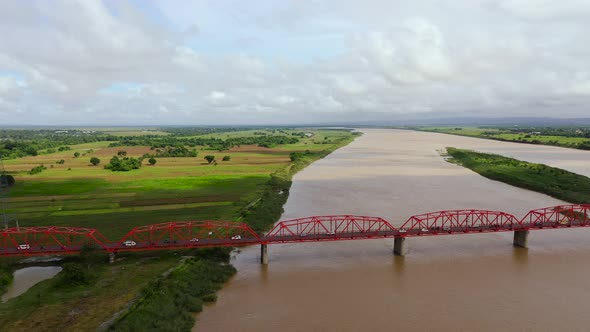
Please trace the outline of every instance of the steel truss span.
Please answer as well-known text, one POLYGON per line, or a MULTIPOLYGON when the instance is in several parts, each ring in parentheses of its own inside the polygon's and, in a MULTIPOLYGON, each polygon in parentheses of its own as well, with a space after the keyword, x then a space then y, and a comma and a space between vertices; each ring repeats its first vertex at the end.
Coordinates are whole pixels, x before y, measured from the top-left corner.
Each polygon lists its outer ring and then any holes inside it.
POLYGON ((245 223, 221 221, 189 221, 171 222, 135 227, 119 240, 110 241, 95 229, 71 227, 49 226, 10 228, 0 231, 0 256, 69 254, 78 253, 87 246, 113 253, 124 251, 165 250, 211 247, 233 247, 257 244, 293 243, 381 238, 396 238, 400 239, 412 237, 512 231, 521 234, 530 230, 590 227, 590 203, 578 205, 563 205, 531 210, 521 220, 511 214, 499 211, 479 210, 449 210, 433 212, 411 216, 398 228, 388 221, 378 217, 346 215, 317 216, 281 221, 276 224, 266 235, 259 235, 245 223))

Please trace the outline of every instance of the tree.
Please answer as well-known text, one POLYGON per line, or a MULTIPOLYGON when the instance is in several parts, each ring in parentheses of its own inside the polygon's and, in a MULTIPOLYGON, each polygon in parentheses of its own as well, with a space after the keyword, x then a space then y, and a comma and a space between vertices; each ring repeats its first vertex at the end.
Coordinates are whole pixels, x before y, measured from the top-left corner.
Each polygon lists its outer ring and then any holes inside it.
POLYGON ((74 155, 75 158, 77 158, 81 155, 80 154, 79 152, 75 152, 74 155))
POLYGON ((229 161, 231 160, 231 156, 227 155, 225 155, 222 160, 223 161, 229 161))
POLYGON ((100 159, 96 157, 92 157, 90 160, 90 163, 95 166, 96 166, 100 163, 100 159))
POLYGON ((207 155, 203 158, 208 161, 209 165, 210 164, 215 160, 215 156, 213 155, 207 155))
POLYGON ((63 265, 62 276, 60 282, 61 286, 74 286, 88 284, 92 283, 92 276, 87 269, 85 269, 82 265, 75 263, 67 263, 63 265))
POLYGON ((154 165, 155 165, 157 161, 156 159, 152 157, 153 158, 151 158, 148 160, 149 164, 153 166, 154 165))
POLYGON ((8 174, 4 174, 0 175, 0 188, 3 187, 10 187, 14 185, 15 184, 15 180, 13 176, 8 174))
POLYGON ((117 155, 121 157, 122 155, 123 157, 127 155, 127 152, 122 150, 121 150, 117 152, 117 155))

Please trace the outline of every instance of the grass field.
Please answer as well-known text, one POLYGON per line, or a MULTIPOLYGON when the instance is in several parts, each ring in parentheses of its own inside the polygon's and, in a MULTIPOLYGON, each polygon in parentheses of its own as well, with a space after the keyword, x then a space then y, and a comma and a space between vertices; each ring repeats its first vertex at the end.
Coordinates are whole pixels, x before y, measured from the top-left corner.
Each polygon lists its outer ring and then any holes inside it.
POLYGON ((100 324, 112 318, 113 314, 122 309, 131 301, 136 298, 138 294, 147 283, 178 264, 178 257, 173 255, 158 257, 149 257, 123 260, 114 264, 95 267, 93 272, 99 280, 91 287, 83 285, 63 288, 58 286, 60 276, 38 283, 22 295, 0 305, 0 331, 95 331, 100 324))
POLYGON ((483 176, 490 179, 503 182, 514 186, 523 188, 546 194, 559 199, 573 203, 582 204, 586 204, 590 203, 590 178, 561 169, 547 166, 542 164, 538 164, 526 162, 498 155, 482 153, 469 150, 465 150, 448 147, 447 152, 452 158, 448 160, 470 169, 483 176))
MULTIPOLYGON (((140 169, 127 172, 113 172, 101 166, 120 150, 127 151, 127 156, 140 157, 145 153, 154 153, 146 146, 107 148, 109 142, 98 142, 71 146, 72 150, 5 161, 6 170, 15 174, 17 183, 10 193, 9 212, 17 215, 21 225, 62 225, 91 227, 96 228, 109 238, 117 238, 134 226, 174 220, 215 219, 234 220, 238 212, 257 198, 271 174, 289 166, 291 152, 332 150, 341 144, 342 140, 350 136, 350 132, 329 130, 306 130, 314 136, 301 139, 299 143, 283 145, 273 148, 250 146, 235 147, 227 151, 212 151, 197 147, 199 155, 193 158, 157 158, 157 165, 151 166, 145 161, 140 169), (25 172, 42 163, 48 168, 39 174, 30 175, 25 172), (203 158, 208 154, 214 155, 218 161, 216 165, 207 163, 203 158), (90 157, 98 157, 102 162, 97 166, 91 166, 90 157), (220 161, 225 155, 230 156, 230 161, 220 161), (74 151, 86 155, 75 158, 74 151), (64 164, 55 163, 63 158, 64 164)), ((212 135, 220 138, 253 135, 261 129, 242 132, 217 133, 212 135)))
MULTIPOLYGON (((139 157, 152 151, 146 146, 108 148, 109 142, 98 142, 71 146, 71 150, 4 161, 5 167, 17 180, 10 193, 8 211, 18 217, 21 226, 55 225, 96 228, 109 239, 118 240, 134 226, 170 221, 191 220, 223 220, 248 222, 257 231, 267 229, 282 214, 282 206, 287 199, 291 176, 315 160, 352 141, 355 136, 346 131, 322 130, 304 130, 314 136, 299 139, 297 144, 279 145, 273 148, 244 145, 220 152, 197 147, 199 154, 193 158, 158 158, 155 166, 144 163, 140 169, 127 172, 114 172, 104 169, 103 165, 120 150, 126 151, 128 156, 139 157), (37 174, 31 175, 27 173, 31 168, 43 164, 48 168, 37 174), (203 159, 208 153, 216 156, 217 164, 209 164, 203 159), (91 157, 101 158, 101 164, 93 167, 89 162, 91 157), (300 152, 296 161, 290 160, 292 152, 300 152), (221 161, 225 155, 231 156, 229 161, 221 161), (75 158, 73 152, 79 152, 82 156, 75 158), (64 164, 55 163, 63 158, 64 164)), ((117 312, 125 311, 129 303, 154 288, 154 282, 165 271, 179 264, 180 256, 166 254, 161 258, 147 257, 159 253, 124 254, 122 260, 113 265, 102 264, 95 268, 98 280, 95 284, 64 289, 55 286, 61 276, 39 283, 22 295, 0 306, 0 331, 93 331, 117 312)), ((180 310, 173 302, 155 299, 155 303, 136 306, 127 314, 128 319, 115 324, 112 330, 145 330, 157 323, 141 317, 156 317, 148 313, 154 308, 160 308, 160 320, 172 320, 182 315, 185 326, 191 326, 192 319, 186 308, 180 310)), ((223 265, 203 269, 200 265, 192 269, 177 269, 172 278, 164 278, 157 282, 165 286, 155 288, 167 292, 177 288, 185 295, 194 290, 188 280, 199 279, 211 293, 221 285, 209 285, 206 276, 201 274, 211 270, 224 269, 223 265)), ((13 259, 0 260, 0 278, 19 266, 13 259)), ((228 132, 233 137, 253 135, 256 130, 242 132, 228 132)), ((224 133, 215 133, 219 138, 226 138, 224 133)), ((205 298, 215 298, 209 292, 205 298)), ((301 131, 293 130, 280 135, 301 131)), ((167 295, 164 299, 175 298, 167 295)))

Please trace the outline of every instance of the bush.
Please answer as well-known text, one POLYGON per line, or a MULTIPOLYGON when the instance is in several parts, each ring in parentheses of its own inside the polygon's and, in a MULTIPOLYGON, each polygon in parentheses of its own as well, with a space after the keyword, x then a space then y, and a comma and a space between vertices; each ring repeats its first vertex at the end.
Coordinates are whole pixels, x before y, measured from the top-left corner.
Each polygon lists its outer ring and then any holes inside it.
POLYGON ((129 171, 133 169, 139 169, 141 166, 141 159, 137 159, 132 157, 126 157, 121 159, 115 156, 110 160, 109 164, 104 166, 105 169, 109 169, 113 171, 129 171))
POLYGON ((0 176, 0 187, 10 187, 14 185, 15 184, 15 180, 13 176, 8 174, 3 174, 1 175, 0 176))
POLYGON ((157 161, 156 159, 152 157, 153 158, 151 158, 148 160, 149 164, 153 166, 154 165, 158 162, 157 161))
POLYGON ((210 164, 215 160, 215 156, 213 155, 207 155, 204 157, 205 161, 206 159, 209 164, 210 164))
POLYGON ((222 159, 222 161, 229 161, 231 160, 231 156, 227 155, 225 155, 222 159))
POLYGON ((40 165, 35 167, 31 169, 31 170, 27 173, 31 175, 41 173, 42 171, 48 169, 42 164, 40 165))
POLYGON ((59 286, 65 286, 63 287, 73 286, 86 285, 90 284, 95 280, 91 274, 89 269, 77 263, 67 263, 63 265, 63 269, 61 273, 61 277, 58 283, 59 286))
POLYGON ((96 166, 100 163, 100 159, 96 157, 92 157, 90 160, 90 163, 95 166, 96 166))

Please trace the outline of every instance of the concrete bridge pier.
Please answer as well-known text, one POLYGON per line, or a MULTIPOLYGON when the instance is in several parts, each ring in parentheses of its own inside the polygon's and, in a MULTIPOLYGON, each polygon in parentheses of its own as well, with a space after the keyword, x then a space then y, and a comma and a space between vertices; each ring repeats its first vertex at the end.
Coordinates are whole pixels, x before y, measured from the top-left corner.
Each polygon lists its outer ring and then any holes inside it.
POLYGON ((407 255, 406 254, 405 242, 406 238, 404 237, 397 237, 395 238, 394 239, 394 246, 393 251, 394 255, 403 256, 407 255))
POLYGON ((268 265, 268 253, 267 244, 261 244, 261 254, 260 261, 261 259, 261 264, 266 265, 268 265))
POLYGON ((519 230, 514 232, 514 237, 513 244, 515 247, 528 248, 528 239, 529 231, 527 230, 519 230))
POLYGON ((113 252, 109 252, 109 263, 111 263, 111 264, 115 262, 115 253, 113 252))

